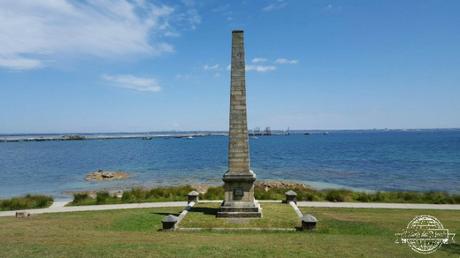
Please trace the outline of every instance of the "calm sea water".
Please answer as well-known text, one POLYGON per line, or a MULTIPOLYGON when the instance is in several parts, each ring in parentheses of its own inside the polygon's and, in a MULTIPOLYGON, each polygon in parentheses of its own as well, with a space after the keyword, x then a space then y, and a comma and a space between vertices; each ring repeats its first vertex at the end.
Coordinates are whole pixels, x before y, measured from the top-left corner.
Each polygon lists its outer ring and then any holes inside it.
MULTIPOLYGON (((302 181, 318 187, 343 187, 374 190, 403 190, 460 192, 460 131, 437 131, 433 132, 369 132, 361 133, 339 132, 326 135, 318 134, 262 137, 250 140, 252 168, 259 179, 277 179, 302 181)), ((220 184, 222 176, 226 169, 227 136, 210 136, 191 139, 162 139, 144 140, 138 139, 34 142, 16 142, 0 143, 0 197, 6 197, 29 193, 42 193, 62 197, 62 192, 67 191, 121 187, 135 185, 149 186, 194 183, 220 184), (133 176, 125 181, 94 183, 84 181, 85 174, 98 169, 111 170, 122 170, 131 172, 133 176)))

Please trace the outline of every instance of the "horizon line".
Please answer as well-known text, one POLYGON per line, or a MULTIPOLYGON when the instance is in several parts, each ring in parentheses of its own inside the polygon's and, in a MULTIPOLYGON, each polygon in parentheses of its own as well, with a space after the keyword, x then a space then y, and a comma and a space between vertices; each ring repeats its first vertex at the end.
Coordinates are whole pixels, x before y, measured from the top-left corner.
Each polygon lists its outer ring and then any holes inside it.
MULTIPOLYGON (((208 132, 212 133, 215 132, 217 133, 228 132, 228 128, 227 130, 163 130, 141 131, 110 131, 88 132, 36 132, 4 133, 0 133, 1 136, 18 135, 48 135, 71 134, 130 134, 165 133, 169 133, 176 132, 174 133, 189 132, 208 132)), ((306 131, 402 131, 433 130, 460 130, 460 127, 442 127, 440 128, 431 127, 427 128, 369 128, 341 129, 289 129, 290 132, 301 131, 305 132, 306 131)), ((271 129, 271 131, 287 131, 287 129, 271 129)), ((260 128, 261 130, 265 130, 265 128, 260 128)), ((248 129, 248 132, 252 130, 253 129, 248 129)))

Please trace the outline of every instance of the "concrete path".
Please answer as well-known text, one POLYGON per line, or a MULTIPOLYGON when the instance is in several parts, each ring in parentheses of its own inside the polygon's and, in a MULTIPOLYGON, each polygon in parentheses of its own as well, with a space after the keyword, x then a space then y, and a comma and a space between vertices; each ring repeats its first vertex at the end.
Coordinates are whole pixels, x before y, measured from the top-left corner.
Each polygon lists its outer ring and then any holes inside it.
POLYGON ((72 201, 70 200, 66 201, 54 201, 52 205, 48 208, 61 208, 63 207, 70 202, 72 201))
POLYGON ((347 202, 313 202, 301 201, 296 203, 298 207, 316 207, 339 208, 373 208, 396 209, 425 209, 430 210, 428 209, 441 210, 460 210, 460 204, 420 204, 398 203, 369 203, 347 202))
MULTIPOLYGON (((121 209, 130 209, 147 208, 170 207, 185 207, 188 203, 184 201, 182 202, 165 202, 143 203, 124 204, 102 205, 75 206, 67 207, 63 207, 62 203, 54 205, 48 208, 24 210, 32 214, 56 213, 67 212, 90 211, 112 210, 121 209)), ((11 216, 15 216, 16 211, 0 211, 0 217, 11 216)))
MULTIPOLYGON (((66 212, 91 211, 113 210, 120 209, 154 208, 163 207, 183 207, 187 206, 187 202, 165 202, 143 203, 124 204, 102 205, 75 206, 69 207, 63 207, 68 202, 62 201, 56 201, 51 207, 42 209, 31 209, 26 211, 32 214, 57 213, 66 212)), ((301 201, 296 203, 298 207, 318 207, 341 208, 375 208, 398 209, 420 209, 449 210, 460 210, 460 205, 438 204, 411 204, 389 203, 368 203, 332 202, 305 202, 301 201)), ((0 217, 15 216, 16 211, 0 211, 0 217)), ((270 202, 279 203, 281 202, 277 200, 269 201, 271 200, 263 200, 262 203, 270 202)), ((207 201, 203 200, 202 202, 222 202, 220 201, 207 201)))

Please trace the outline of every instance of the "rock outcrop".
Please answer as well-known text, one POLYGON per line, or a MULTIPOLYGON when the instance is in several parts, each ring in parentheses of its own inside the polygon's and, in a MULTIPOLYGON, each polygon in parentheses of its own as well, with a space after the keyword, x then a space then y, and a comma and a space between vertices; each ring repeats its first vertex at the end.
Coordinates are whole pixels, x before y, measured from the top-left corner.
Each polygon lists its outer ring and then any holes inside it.
POLYGON ((283 181, 277 181, 268 180, 264 181, 256 181, 255 184, 256 187, 261 187, 265 189, 265 191, 268 191, 273 188, 276 189, 280 188, 283 189, 311 189, 311 187, 305 184, 295 182, 283 181))
POLYGON ((90 181, 97 181, 116 180, 120 180, 125 179, 129 177, 128 173, 119 171, 106 171, 102 170, 98 170, 90 173, 86 175, 85 180, 90 181))

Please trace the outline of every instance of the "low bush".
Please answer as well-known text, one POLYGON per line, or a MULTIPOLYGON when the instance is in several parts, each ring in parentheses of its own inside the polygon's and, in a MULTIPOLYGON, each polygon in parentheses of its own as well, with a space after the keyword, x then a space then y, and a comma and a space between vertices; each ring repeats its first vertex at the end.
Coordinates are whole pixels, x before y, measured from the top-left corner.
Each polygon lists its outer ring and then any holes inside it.
POLYGON ((340 189, 333 189, 329 190, 325 190, 325 198, 327 201, 334 202, 348 202, 353 201, 353 192, 348 190, 340 189))
POLYGON ((0 200, 0 211, 13 210, 31 209, 40 208, 45 208, 50 206, 53 202, 53 198, 49 196, 41 195, 32 195, 28 194, 28 195, 21 197, 16 197, 8 199, 0 200))
POLYGON ((87 193, 77 193, 75 194, 74 195, 74 202, 80 202, 90 197, 88 195, 87 193))
POLYGON ((209 200, 220 200, 224 199, 224 188, 221 186, 217 186, 213 187, 209 187, 206 193, 202 194, 201 193, 199 197, 200 199, 209 200))
POLYGON ((107 203, 107 199, 110 199, 110 196, 108 192, 104 191, 102 192, 97 192, 96 197, 96 204, 105 204, 107 203))
MULTIPOLYGON (((292 190, 296 192, 298 201, 319 201, 342 202, 382 202, 405 203, 455 204, 460 204, 460 195, 452 194, 441 192, 355 192, 344 189, 331 189, 317 190, 306 187, 299 186, 291 187, 274 187, 266 188, 257 184, 255 187, 255 198, 259 200, 285 200, 285 192, 292 190)), ((95 199, 90 198, 87 194, 74 194, 74 199, 71 205, 84 205, 105 204, 128 203, 156 202, 167 201, 185 201, 188 193, 194 189, 190 185, 185 186, 163 187, 150 189, 136 188, 124 192, 121 198, 110 196, 108 192, 98 192, 95 199)), ((205 200, 220 200, 224 199, 224 190, 222 186, 213 186, 208 188, 207 192, 200 194, 200 199, 205 200)))
POLYGON ((152 202, 175 201, 184 201, 187 199, 186 195, 194 189, 191 186, 187 185, 185 186, 163 187, 147 189, 136 187, 128 191, 124 191, 121 198, 117 198, 116 196, 111 196, 108 191, 98 192, 95 199, 85 193, 78 193, 74 194, 74 199, 69 205, 73 206, 84 205, 116 204, 125 203, 133 203, 152 202))

